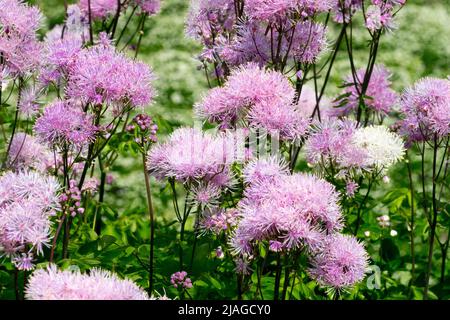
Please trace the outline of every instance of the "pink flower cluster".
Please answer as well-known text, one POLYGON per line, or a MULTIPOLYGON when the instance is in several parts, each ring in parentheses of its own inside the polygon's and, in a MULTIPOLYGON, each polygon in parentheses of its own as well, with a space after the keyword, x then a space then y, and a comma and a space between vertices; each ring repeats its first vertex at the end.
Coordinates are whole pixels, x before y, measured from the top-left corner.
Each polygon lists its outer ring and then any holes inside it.
POLYGON ((48 246, 51 238, 51 224, 50 217, 54 215, 55 211, 58 207, 58 196, 59 184, 55 178, 31 171, 23 171, 16 173, 11 172, 3 174, 0 178, 0 252, 10 257, 17 268, 24 270, 28 270, 33 268, 33 259, 34 253, 43 254, 43 247, 48 246))
POLYGON ((436 138, 440 139, 450 134, 450 80, 446 79, 430 78, 422 78, 404 92, 401 99, 401 114, 403 118, 399 124, 400 128, 400 132, 408 138, 409 142, 428 140, 436 138))
POLYGON ((175 273, 171 275, 170 283, 175 287, 173 288, 188 289, 192 288, 192 282, 190 278, 188 277, 187 276, 187 272, 185 271, 178 271, 180 272, 175 272, 175 273))
MULTIPOLYGON (((382 115, 386 115, 391 112, 398 98, 396 92, 392 90, 389 71, 382 65, 375 65, 365 94, 364 105, 369 109, 382 115)), ((365 80, 366 70, 367 69, 363 68, 356 71, 355 80, 352 75, 347 76, 344 82, 345 88, 341 96, 344 97, 336 99, 336 106, 331 112, 333 115, 338 116, 348 115, 349 113, 358 109, 360 97, 362 92, 362 85, 365 80)))
POLYGON ((92 117, 79 109, 75 106, 70 104, 66 101, 56 101, 45 108, 44 113, 36 121, 34 129, 40 140, 54 147, 67 148, 72 145, 76 147, 81 147, 94 140, 98 128, 92 124, 92 117))
POLYGON ((371 31, 379 30, 383 28, 388 30, 394 28, 393 14, 397 6, 403 6, 406 2, 406 0, 390 0, 386 1, 380 0, 372 0, 370 6, 366 10, 366 17, 365 22, 367 28, 371 31))
POLYGON ((148 65, 133 60, 119 53, 115 52, 114 48, 108 45, 99 44, 95 46, 87 49, 83 49, 79 54, 70 71, 67 89, 67 94, 69 98, 96 105, 106 104, 114 106, 114 111, 119 114, 128 108, 133 107, 143 107, 149 104, 155 94, 150 84, 153 79, 153 75, 148 65))
POLYGON ((26 288, 25 297, 28 300, 149 300, 147 293, 130 280, 121 279, 115 274, 99 269, 92 269, 89 274, 78 271, 60 270, 54 265, 50 265, 47 269, 40 269, 35 271, 30 277, 26 288))
MULTIPOLYGON (((377 173, 386 170, 392 165, 401 159, 404 154, 404 149, 403 142, 399 135, 389 131, 387 127, 381 126, 371 126, 364 128, 357 128, 356 122, 345 120, 330 119, 320 123, 316 123, 305 145, 306 153, 306 157, 309 164, 317 168, 324 174, 333 178, 351 180, 365 173, 377 173)), ((350 190, 349 195, 353 194, 350 190)))
MULTIPOLYGON (((234 253, 238 256, 236 265, 240 273, 248 269, 248 262, 260 244, 267 245, 269 250, 275 252, 301 250, 308 255, 314 265, 310 272, 322 285, 334 288, 344 288, 349 287, 362 280, 366 271, 367 263, 367 255, 362 245, 355 238, 339 234, 343 226, 341 211, 338 204, 339 196, 333 185, 312 175, 300 173, 292 174, 286 173, 282 166, 276 169, 276 162, 271 162, 271 170, 265 170, 268 174, 266 178, 259 175, 245 189, 244 197, 239 204, 240 221, 231 238, 230 243, 234 253)), ((267 167, 268 163, 265 159, 262 167, 267 167)))
POLYGON ((42 17, 40 10, 36 7, 30 6, 22 1, 16 0, 0 0, 0 55, 4 61, 5 66, 9 71, 11 75, 15 76, 24 75, 30 72, 39 65, 42 55, 42 45, 37 39, 36 33, 40 26, 42 17))
POLYGON ((309 125, 309 120, 300 113, 293 104, 295 93, 294 89, 280 72, 263 70, 256 64, 250 63, 233 71, 224 87, 212 89, 202 102, 195 106, 197 114, 211 122, 219 123, 221 128, 234 128, 238 124, 249 125, 254 128, 263 129, 272 134, 279 134, 282 139, 293 141, 299 139, 304 136, 309 125))
POLYGON ((33 136, 20 132, 15 134, 12 140, 7 162, 8 167, 16 171, 27 169, 35 170, 40 172, 44 172, 52 166, 54 161, 52 153, 46 145, 42 144, 33 136))
POLYGON ((367 270, 369 257, 365 250, 363 245, 355 238, 351 236, 339 234, 328 235, 325 240, 322 251, 312 259, 312 266, 309 270, 310 275, 321 284, 336 290, 348 288, 364 279, 365 274, 367 270))
POLYGON ((235 162, 243 161, 245 156, 244 150, 237 150, 237 143, 234 135, 221 134, 215 135, 204 133, 198 129, 186 128, 179 128, 172 133, 167 141, 153 147, 148 154, 147 167, 151 174, 159 179, 172 178, 182 182, 193 181, 198 181, 209 182, 218 187, 228 187, 232 181, 232 177, 228 166, 235 162))
POLYGON ((63 209, 68 210, 69 214, 73 216, 84 213, 84 209, 81 205, 81 192, 79 189, 75 180, 71 180, 69 183, 69 188, 62 194, 61 194, 59 199, 63 208, 63 209))
POLYGON ((239 210, 233 209, 225 209, 217 208, 214 210, 205 212, 203 217, 200 223, 202 229, 206 232, 210 232, 216 235, 219 235, 224 232, 231 232, 237 225, 239 220, 240 214, 239 210))
POLYGON ((109 15, 115 14, 117 10, 117 6, 118 4, 117 0, 79 0, 79 6, 83 14, 88 17, 90 11, 91 19, 100 19, 105 18, 109 15))
POLYGON ((232 246, 237 254, 252 254, 254 246, 263 241, 276 240, 284 250, 293 250, 299 248, 306 248, 315 250, 320 247, 324 236, 329 233, 338 232, 342 227, 342 219, 340 209, 338 205, 338 194, 330 183, 308 174, 283 174, 269 179, 264 179, 249 185, 245 190, 244 199, 239 203, 240 213, 242 217, 231 241, 232 246))

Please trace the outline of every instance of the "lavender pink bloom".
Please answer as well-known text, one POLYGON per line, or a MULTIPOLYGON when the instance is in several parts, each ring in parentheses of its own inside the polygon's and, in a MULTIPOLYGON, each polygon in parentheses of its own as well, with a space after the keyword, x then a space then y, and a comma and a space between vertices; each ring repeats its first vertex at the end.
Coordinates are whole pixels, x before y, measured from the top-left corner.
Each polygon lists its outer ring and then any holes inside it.
POLYGON ((91 17, 94 19, 100 19, 105 18, 109 15, 115 14, 117 10, 117 4, 118 4, 117 0, 80 0, 79 6, 83 14, 87 17, 90 10, 91 17), (89 6, 90 3, 90 8, 89 6))
POLYGON ((52 146, 73 145, 77 147, 81 147, 93 141, 97 132, 97 128, 92 123, 92 117, 65 101, 56 101, 45 108, 43 115, 36 120, 34 129, 40 140, 52 146))
POLYGON ((434 139, 434 137, 441 138, 448 136, 450 133, 450 80, 446 79, 430 78, 422 78, 404 92, 401 99, 401 115, 403 119, 400 123, 400 132, 408 138, 409 142, 428 140, 434 139))
POLYGON ((120 114, 127 107, 144 107, 150 103, 155 94, 154 90, 151 83, 154 78, 152 71, 146 64, 132 60, 124 55, 116 52, 113 47, 103 44, 99 44, 88 49, 83 49, 78 55, 78 57, 70 70, 67 93, 70 98, 81 100, 84 104, 89 103, 95 105, 99 105, 103 104, 112 105, 114 111, 120 114))
POLYGON ((25 133, 19 132, 13 138, 8 156, 7 163, 8 167, 16 171, 27 169, 31 169, 43 172, 50 168, 53 164, 53 156, 50 150, 47 146, 42 144, 34 137, 25 133))
MULTIPOLYGON (((365 106, 369 109, 382 115, 386 115, 391 112, 398 99, 396 92, 391 87, 391 83, 389 79, 391 75, 387 69, 382 65, 375 65, 365 94, 368 97, 363 99, 365 106)), ((365 67, 357 71, 355 79, 356 79, 356 84, 352 75, 347 76, 344 82, 346 86, 343 92, 344 97, 336 100, 336 108, 333 109, 335 115, 339 116, 346 115, 357 110, 359 105, 360 95, 366 72, 365 67)))
POLYGON ((9 172, 0 177, 0 254, 9 256, 17 268, 21 270, 28 270, 34 267, 34 252, 42 256, 44 247, 49 245, 50 239, 52 238, 50 217, 54 215, 55 211, 58 207, 58 195, 59 185, 54 177, 47 176, 31 171, 25 171, 16 173, 9 172))
POLYGON ((39 66, 42 56, 42 45, 37 39, 36 33, 40 26, 42 18, 41 13, 37 7, 29 5, 21 1, 15 0, 0 0, 0 8, 3 8, 0 12, 0 53, 11 74, 15 76, 22 75, 31 72, 39 66))
POLYGON ((233 136, 222 134, 215 135, 204 133, 200 130, 188 128, 179 128, 172 133, 167 141, 153 147, 148 154, 147 167, 151 174, 159 179, 172 178, 182 182, 193 181, 199 181, 210 182, 222 187, 232 181, 228 174, 228 166, 235 162, 243 161, 244 157, 244 150, 240 151, 236 150, 237 146, 233 136))
POLYGON ((339 195, 331 184, 312 175, 304 174, 294 174, 292 175, 283 175, 273 179, 261 181, 246 188, 243 198, 239 204, 239 208, 242 218, 230 242, 235 253, 242 255, 252 254, 253 248, 262 242, 271 240, 280 242, 280 248, 287 251, 299 248, 305 248, 309 250, 314 250, 318 248, 326 234, 339 231, 342 227, 342 217, 338 202, 339 195))
POLYGON ((180 271, 171 275, 170 283, 176 288, 184 289, 188 289, 192 288, 192 283, 191 279, 187 276, 187 272, 185 271, 180 271))
POLYGON ((89 273, 81 273, 80 271, 58 270, 55 265, 51 265, 46 269, 40 269, 35 271, 31 276, 26 287, 25 298, 28 300, 148 300, 149 298, 146 292, 130 280, 119 278, 116 274, 100 269, 92 269, 89 273))
POLYGON ((329 287, 335 290, 340 290, 348 288, 363 280, 368 266, 368 256, 362 244, 355 238, 351 236, 339 234, 334 234, 327 237, 322 250, 312 260, 313 267, 309 270, 311 276, 324 286, 329 287))

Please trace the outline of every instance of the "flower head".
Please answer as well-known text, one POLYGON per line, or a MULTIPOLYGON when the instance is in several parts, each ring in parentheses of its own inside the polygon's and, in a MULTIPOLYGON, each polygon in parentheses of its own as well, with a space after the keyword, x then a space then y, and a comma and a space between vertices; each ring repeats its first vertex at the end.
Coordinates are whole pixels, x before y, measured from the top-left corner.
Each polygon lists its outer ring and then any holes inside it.
POLYGON ((450 80, 446 79, 430 78, 423 78, 417 82, 403 93, 401 100, 401 110, 403 119, 400 124, 400 131, 403 135, 407 136, 409 141, 420 141, 433 139, 435 135, 439 138, 444 137, 450 134, 450 80))
POLYGON ((121 279, 116 275, 110 272, 99 269, 92 269, 89 274, 78 271, 58 270, 54 264, 45 269, 41 269, 37 270, 32 274, 26 287, 25 298, 28 300, 148 300, 149 298, 145 291, 129 280, 121 279))
POLYGON ((325 286, 339 290, 349 288, 364 278, 368 264, 368 256, 362 244, 355 238, 351 236, 339 234, 335 234, 327 237, 323 248, 312 260, 313 267, 309 270, 310 275, 320 283, 325 286))
POLYGON ((93 19, 98 19, 107 17, 109 15, 113 14, 117 11, 117 7, 118 3, 116 0, 80 0, 79 5, 81 10, 86 17, 90 14, 93 19))
POLYGON ((90 103, 96 105, 104 103, 115 107, 115 111, 122 111, 124 106, 135 107, 143 107, 150 103, 155 94, 151 82, 153 79, 153 74, 149 67, 143 63, 135 61, 115 51, 112 46, 99 44, 91 48, 82 50, 79 54, 73 66, 71 67, 67 92, 68 96, 73 99, 78 99, 85 103, 90 103))
POLYGON ((33 169, 42 172, 46 171, 53 163, 53 157, 49 149, 38 141, 35 137, 24 133, 18 132, 20 133, 15 134, 12 140, 7 162, 10 168, 16 170, 33 169))
POLYGON ((295 174, 291 175, 282 175, 273 179, 250 185, 245 191, 244 197, 239 204, 240 213, 242 217, 236 230, 231 240, 231 245, 236 253, 243 254, 251 254, 254 246, 263 241, 276 241, 277 250, 289 250, 301 247, 314 250, 319 247, 324 236, 328 233, 337 231, 342 228, 342 219, 340 209, 338 205, 338 194, 331 184, 314 176, 305 174, 295 174))
POLYGON ((73 145, 80 147, 94 140, 97 129, 92 123, 91 117, 82 111, 71 105, 64 101, 57 101, 46 107, 42 116, 37 119, 34 129, 41 140, 53 146, 63 144, 73 145))
POLYGON ((187 272, 185 271, 180 271, 171 275, 170 283, 176 288, 179 288, 188 289, 192 288, 192 283, 190 278, 188 277, 187 276, 187 272))
MULTIPOLYGON (((148 155, 147 166, 150 172, 159 179, 168 178, 173 178, 179 181, 211 181, 212 183, 223 181, 223 175, 227 176, 228 168, 231 164, 242 160, 243 155, 236 150, 239 146, 232 135, 221 134, 217 135, 208 134, 196 129, 186 128, 179 128, 173 132, 167 141, 153 147, 148 155)), ((231 182, 231 179, 226 179, 226 182, 231 182)))
MULTIPOLYGON (((388 70, 382 65, 375 65, 365 94, 364 103, 367 107, 369 109, 382 114, 385 115, 390 112, 397 101, 397 94, 391 89, 390 74, 388 70)), ((357 110, 359 103, 359 99, 366 72, 364 67, 356 72, 356 83, 351 75, 346 78, 345 81, 346 86, 344 90, 344 97, 336 100, 337 107, 333 109, 333 113, 339 116, 346 115, 352 111, 357 110)))

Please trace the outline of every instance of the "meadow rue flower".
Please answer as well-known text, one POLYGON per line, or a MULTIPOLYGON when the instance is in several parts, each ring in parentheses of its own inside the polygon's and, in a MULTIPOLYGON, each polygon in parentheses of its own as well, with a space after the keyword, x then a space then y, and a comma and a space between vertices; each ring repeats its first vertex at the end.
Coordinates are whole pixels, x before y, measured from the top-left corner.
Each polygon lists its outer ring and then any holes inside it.
POLYGON ((189 12, 186 25, 186 31, 187 35, 194 38, 201 39, 204 43, 208 45, 212 43, 216 37, 226 31, 230 31, 234 24, 235 20, 235 13, 234 0, 191 0, 189 12))
POLYGON ((286 78, 280 72, 264 70, 254 63, 249 63, 233 71, 224 87, 213 89, 195 107, 196 112, 200 117, 219 124, 222 128, 231 128, 241 121, 247 121, 252 128, 264 129, 267 133, 279 135, 281 139, 293 141, 298 140, 305 135, 309 125, 309 119, 303 116, 292 103, 295 95, 294 89, 286 78))
POLYGON ((71 99, 78 99, 85 103, 90 103, 96 105, 105 103, 113 106, 116 113, 122 112, 125 107, 144 107, 150 103, 155 94, 151 82, 154 78, 153 74, 148 65, 133 60, 120 53, 117 53, 112 46, 99 44, 98 45, 81 51, 70 71, 67 93, 71 99))
POLYGON ((263 27, 250 21, 243 23, 239 23, 236 27, 236 35, 228 41, 223 41, 216 44, 215 49, 220 58, 230 66, 236 67, 251 62, 257 63, 261 67, 270 60, 271 54, 271 47, 270 40, 264 33, 263 27))
POLYGON ((42 84, 47 85, 51 82, 57 82, 62 76, 67 77, 70 71, 74 66, 77 59, 82 49, 83 42, 81 37, 78 35, 74 35, 67 32, 62 39, 60 33, 56 39, 49 38, 46 40, 45 47, 45 57, 42 68, 40 72, 40 80, 42 84))
POLYGON ((191 205, 195 207, 201 207, 202 209, 207 208, 215 207, 220 204, 219 200, 221 193, 221 189, 213 184, 205 183, 207 184, 200 184, 197 186, 193 187, 190 195, 188 200, 191 205))
POLYGON ((308 21, 296 24, 292 39, 287 39, 289 44, 292 40, 291 49, 291 54, 299 61, 305 63, 314 63, 327 46, 327 37, 326 39, 327 28, 320 23, 308 21))
MULTIPOLYGON (((243 161, 243 155, 235 150, 240 147, 232 137, 234 136, 221 134, 215 135, 205 133, 197 129, 189 128, 179 128, 172 133, 166 142, 154 146, 149 152, 147 162, 147 167, 151 174, 159 179, 172 178, 182 182, 191 181, 215 181, 219 183, 216 179, 220 177, 222 182, 224 181, 222 175, 228 173, 228 166, 235 162, 243 161)), ((226 182, 230 182, 233 180, 228 178, 226 182)))
POLYGON ((170 283, 176 288, 188 289, 192 288, 192 282, 190 278, 188 277, 187 276, 187 272, 185 271, 180 271, 171 275, 170 283))
POLYGON ((38 95, 39 95, 36 89, 32 87, 28 87, 21 92, 21 97, 20 101, 18 105, 19 111, 23 114, 28 117, 32 117, 33 116, 39 112, 40 104, 38 100, 38 95))
POLYGON ((346 196, 351 198, 352 197, 356 194, 355 193, 359 187, 359 186, 356 182, 352 181, 348 181, 346 185, 346 196))
POLYGON ((240 215, 239 211, 235 209, 231 209, 213 208, 213 209, 205 211, 201 220, 200 221, 200 228, 205 232, 210 232, 216 235, 219 235, 223 232, 231 231, 237 226, 240 215))
POLYGON ((323 170, 331 166, 337 169, 342 169, 347 170, 351 168, 359 169, 364 165, 365 154, 364 150, 357 148, 351 141, 356 130, 356 123, 348 120, 336 120, 331 118, 320 122, 315 122, 305 146, 307 160, 311 165, 323 170))
POLYGON ((79 6, 83 14, 87 17, 90 10, 91 17, 94 19, 100 19, 105 18, 109 15, 116 14, 118 2, 115 0, 79 0, 79 6))
POLYGON ((366 172, 384 172, 403 158, 405 152, 404 143, 399 135, 390 131, 386 126, 372 126, 356 128, 356 124, 352 121, 328 120, 316 125, 307 141, 306 146, 307 158, 308 162, 322 170, 326 171, 328 167, 332 166, 336 170, 340 170, 336 177, 354 177, 366 172))
POLYGON ((80 271, 58 270, 55 265, 51 265, 46 269, 40 269, 35 271, 31 276, 28 281, 25 292, 25 298, 28 300, 148 300, 149 298, 146 292, 131 281, 126 279, 121 279, 113 273, 100 269, 92 269, 89 273, 81 273, 80 271))
POLYGON ((339 231, 342 227, 342 219, 340 209, 338 205, 338 194, 331 184, 312 175, 304 174, 294 174, 292 175, 283 175, 275 179, 262 181, 247 187, 244 193, 244 197, 239 204, 239 210, 242 217, 237 228, 230 241, 232 248, 236 254, 251 254, 254 246, 263 241, 273 240, 282 243, 283 250, 288 250, 306 247, 310 249, 318 249, 323 238, 327 233, 339 231))
POLYGON ((31 270, 34 266, 33 252, 42 255, 44 246, 48 246, 51 238, 51 224, 50 217, 54 215, 54 211, 58 206, 58 195, 59 185, 54 177, 45 176, 35 172, 29 172, 24 171, 16 173, 9 172, 0 177, 0 254, 4 254, 11 257, 12 261, 19 270, 31 270))
POLYGON ((11 74, 15 76, 23 75, 34 70, 40 63, 42 52, 42 46, 37 40, 36 33, 40 26, 42 18, 42 14, 36 6, 30 6, 22 1, 14 0, 0 0, 0 8, 3 8, 0 12, 0 53, 4 60, 4 64, 8 67, 11 74))
POLYGON ((357 239, 352 236, 339 234, 335 234, 327 236, 322 251, 312 259, 312 266, 309 270, 310 275, 322 285, 337 290, 346 289, 363 280, 368 266, 368 256, 362 244, 357 239))
MULTIPOLYGON (((397 101, 397 95, 391 88, 391 83, 389 79, 391 75, 387 69, 382 65, 375 65, 365 94, 364 103, 369 110, 385 115, 391 111, 397 101)), ((346 115, 353 111, 357 110, 359 105, 359 98, 364 80, 366 70, 363 68, 356 71, 356 85, 352 75, 347 76, 344 82, 346 86, 343 93, 344 97, 336 99, 336 107, 331 111, 338 116, 346 115)))
POLYGON ((353 15, 362 7, 363 1, 364 0, 333 0, 332 11, 334 20, 339 23, 343 23, 344 21, 348 23, 353 15))
POLYGON ((154 15, 158 13, 160 11, 161 5, 161 1, 159 0, 135 0, 136 4, 140 7, 142 11, 150 15, 154 15))
POLYGON ((245 3, 245 9, 247 13, 251 19, 260 20, 270 22, 277 22, 281 20, 287 19, 289 14, 293 12, 296 4, 296 0, 247 0, 245 3))
POLYGON ((38 207, 48 210, 53 209, 57 207, 58 199, 57 193, 60 187, 56 179, 52 176, 45 175, 34 171, 20 171, 15 173, 11 172, 7 172, 0 177, 0 207, 15 202, 25 203, 26 202, 31 202, 38 207))
POLYGON ((392 237, 396 237, 398 234, 399 233, 395 230, 393 228, 390 232, 390 236, 392 237))
MULTIPOLYGON (((296 110, 305 118, 312 117, 317 103, 315 89, 308 85, 303 85, 300 96, 297 103, 296 110)), ((328 116, 329 110, 331 106, 328 97, 323 96, 319 105, 319 108, 321 119, 326 119, 328 116)), ((318 119, 318 112, 316 111, 314 119, 318 119)))
POLYGON ((44 113, 36 121, 34 129, 40 140, 49 144, 52 146, 73 145, 77 147, 82 147, 95 139, 97 128, 92 123, 91 116, 71 105, 65 101, 56 101, 45 108, 44 113))
POLYGON ((54 161, 53 156, 47 146, 42 144, 33 136, 20 132, 19 132, 14 135, 9 152, 7 162, 8 167, 14 170, 34 169, 42 173, 52 166, 54 161))
POLYGON ((401 113, 402 119, 400 123, 400 133, 408 138, 408 142, 420 141, 433 139, 435 136, 439 139, 450 135, 450 80, 446 79, 430 78, 422 78, 404 92, 401 98, 401 113))
POLYGON ((250 184, 261 182, 267 180, 272 180, 285 175, 289 173, 288 165, 284 160, 276 156, 272 156, 270 157, 255 159, 246 164, 243 171, 243 179, 245 183, 250 184))

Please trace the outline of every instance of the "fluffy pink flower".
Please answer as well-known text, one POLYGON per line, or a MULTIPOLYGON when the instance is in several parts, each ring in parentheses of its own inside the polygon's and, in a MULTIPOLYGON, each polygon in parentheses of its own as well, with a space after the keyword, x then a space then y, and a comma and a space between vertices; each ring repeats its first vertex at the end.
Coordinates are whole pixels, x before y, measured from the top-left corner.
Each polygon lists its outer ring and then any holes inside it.
MULTIPOLYGON (((219 175, 221 181, 224 181, 222 174, 228 174, 228 168, 232 163, 243 161, 244 156, 243 152, 244 144, 236 141, 232 135, 223 135, 225 134, 213 135, 204 133, 200 130, 188 128, 179 128, 173 132, 166 142, 157 145, 152 148, 148 156, 147 165, 148 170, 158 179, 169 178, 173 178, 179 181, 211 181, 212 183, 221 182, 214 179, 219 175), (236 149, 242 147, 241 152, 236 149)), ((230 183, 232 179, 224 179, 230 183)))
POLYGON ((294 12, 297 2, 296 0, 246 0, 245 3, 245 8, 246 12, 251 19, 273 22, 283 21, 287 19, 290 13, 294 12))
POLYGON ((188 35, 194 38, 200 39, 207 45, 212 45, 213 39, 225 32, 231 30, 235 22, 235 13, 234 0, 192 0, 186 25, 186 30, 188 35))
POLYGON ((297 139, 305 133, 309 122, 297 112, 292 104, 296 92, 287 79, 280 72, 263 70, 256 64, 250 63, 233 71, 224 87, 213 89, 200 103, 195 106, 196 112, 199 116, 220 124, 222 128, 235 127, 239 121, 247 121, 254 127, 264 129, 271 133, 278 131, 282 138, 293 140, 297 139))
POLYGON ((33 169, 42 172, 46 171, 49 167, 53 165, 53 156, 47 146, 44 145, 38 142, 36 138, 24 133, 16 133, 12 141, 10 151, 9 151, 7 163, 9 168, 16 170, 33 169))
POLYGON ((50 228, 51 224, 50 217, 54 214, 54 210, 58 207, 58 195, 59 185, 54 177, 45 176, 33 171, 28 172, 27 171, 15 173, 9 172, 0 177, 0 254, 5 254, 11 258, 16 267, 22 270, 30 270, 33 266, 33 253, 43 254, 43 247, 48 246, 51 238, 50 228))
POLYGON ((17 0, 0 0, 0 36, 0 51, 7 67, 13 75, 24 74, 28 72, 32 72, 40 63, 42 51, 42 46, 37 40, 36 33, 40 26, 42 15, 38 8, 17 0))
POLYGON ((435 134, 439 138, 450 135, 450 80, 446 79, 428 78, 422 78, 404 92, 401 99, 401 109, 403 119, 400 124, 401 126, 400 131, 411 141, 419 141, 433 139, 435 134))
POLYGON ((334 14, 334 20, 337 22, 341 23, 345 21, 345 22, 349 22, 351 17, 354 15, 356 11, 360 9, 362 6, 363 0, 333 0, 333 3, 332 10, 334 14))
POLYGON ((274 156, 272 157, 264 158, 253 160, 247 164, 244 168, 243 173, 244 182, 248 184, 252 184, 262 182, 262 181, 276 179, 280 177, 289 173, 287 164, 284 160, 274 156))
POLYGON ((161 5, 161 1, 159 0, 136 0, 136 2, 140 7, 142 11, 150 15, 152 15, 156 14, 160 11, 161 5))
POLYGON ((105 18, 109 15, 114 14, 117 10, 117 4, 118 4, 117 0, 90 0, 90 3, 89 0, 80 0, 79 5, 81 10, 87 18, 90 9, 92 19, 98 19, 105 18), (90 8, 89 9, 89 4, 90 4, 90 8))
MULTIPOLYGON (((295 31, 293 35, 291 49, 291 54, 299 61, 305 63, 314 63, 327 46, 327 37, 326 39, 327 28, 320 23, 308 21, 298 23, 295 27, 295 31)), ((287 40, 288 44, 291 40, 290 33, 288 33, 289 37, 287 40)))
POLYGON ((342 228, 342 219, 338 201, 338 194, 331 184, 314 176, 305 174, 294 174, 292 175, 282 175, 274 179, 266 180, 250 185, 245 191, 244 197, 239 206, 242 217, 234 235, 231 240, 231 245, 236 253, 243 254, 251 254, 254 246, 260 242, 271 240, 281 242, 283 250, 289 250, 305 246, 310 249, 315 249, 320 246, 323 238, 327 233, 338 231, 342 228))
POLYGON ((50 144, 51 145, 59 145, 64 144, 73 145, 80 147, 94 140, 97 129, 92 123, 92 120, 90 116, 73 106, 64 101, 57 101, 46 107, 42 116, 37 119, 34 129, 40 140, 50 144))
MULTIPOLYGON (((365 94, 368 98, 363 99, 366 107, 385 116, 390 112, 397 101, 397 93, 391 89, 391 83, 389 79, 391 75, 387 69, 382 65, 375 65, 365 94)), ((345 104, 333 109, 335 115, 341 116, 346 115, 350 112, 357 110, 359 103, 359 93, 361 92, 366 70, 364 68, 357 70, 356 78, 357 84, 351 75, 346 78, 345 81, 346 86, 344 90, 345 97, 337 100, 336 104, 338 105, 345 104)))
POLYGON ((70 98, 75 99, 79 99, 85 103, 98 104, 104 104, 112 105, 116 111, 122 111, 125 106, 136 107, 144 107, 150 103, 155 94, 154 90, 150 83, 154 77, 152 72, 146 64, 135 61, 119 53, 115 52, 114 48, 108 45, 99 44, 91 48, 82 50, 79 55, 70 71, 67 93, 70 98))
POLYGON ((231 231, 237 226, 240 215, 239 211, 235 209, 229 209, 215 208, 212 210, 207 210, 201 220, 200 225, 201 229, 205 232, 210 232, 216 235, 219 235, 223 232, 231 231))
POLYGON ((92 269, 89 274, 78 271, 58 270, 54 264, 45 269, 40 269, 35 271, 30 278, 26 288, 25 297, 28 300, 148 300, 149 298, 145 291, 137 286, 134 282, 125 279, 121 279, 116 275, 110 272, 99 269, 92 269))
POLYGON ((362 244, 355 238, 351 236, 339 234, 335 234, 327 237, 322 250, 314 257, 312 262, 313 266, 309 271, 311 276, 323 285, 335 289, 344 289, 350 287, 363 280, 365 275, 368 264, 368 256, 362 244))

